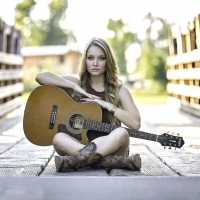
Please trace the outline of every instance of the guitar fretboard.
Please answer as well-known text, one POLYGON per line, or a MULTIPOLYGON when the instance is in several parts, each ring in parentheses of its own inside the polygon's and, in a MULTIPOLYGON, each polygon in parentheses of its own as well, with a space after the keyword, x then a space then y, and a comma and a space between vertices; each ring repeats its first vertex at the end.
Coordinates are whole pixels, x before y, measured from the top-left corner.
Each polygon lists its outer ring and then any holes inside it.
MULTIPOLYGON (((83 128, 84 129, 90 130, 94 130, 103 132, 108 133, 112 132, 112 131, 121 126, 117 126, 109 124, 96 121, 88 119, 84 119, 83 128)), ((124 128, 128 131, 130 137, 134 137, 135 138, 148 140, 153 141, 157 141, 157 136, 156 134, 146 133, 148 132, 139 131, 132 129, 128 128, 124 128)))

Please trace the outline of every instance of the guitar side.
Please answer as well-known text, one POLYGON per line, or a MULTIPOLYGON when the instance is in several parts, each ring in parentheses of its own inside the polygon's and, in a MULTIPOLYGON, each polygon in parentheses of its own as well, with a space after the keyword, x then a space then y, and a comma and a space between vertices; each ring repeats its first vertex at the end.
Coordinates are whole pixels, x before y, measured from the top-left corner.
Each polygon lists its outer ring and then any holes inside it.
POLYGON ((62 124, 66 125, 67 129, 71 131, 72 133, 77 134, 81 134, 81 138, 80 143, 85 144, 89 143, 88 142, 86 133, 88 131, 84 129, 79 130, 75 130, 71 128, 69 123, 69 119, 74 113, 82 115, 85 118, 91 119, 100 122, 102 117, 101 109, 99 105, 95 103, 87 103, 89 102, 81 103, 77 103, 70 97, 61 89, 55 86, 46 85, 44 86, 40 86, 35 89, 30 95, 27 102, 24 113, 23 126, 25 135, 30 142, 37 145, 43 146, 47 146, 52 145, 53 138, 58 131, 58 125, 62 124))

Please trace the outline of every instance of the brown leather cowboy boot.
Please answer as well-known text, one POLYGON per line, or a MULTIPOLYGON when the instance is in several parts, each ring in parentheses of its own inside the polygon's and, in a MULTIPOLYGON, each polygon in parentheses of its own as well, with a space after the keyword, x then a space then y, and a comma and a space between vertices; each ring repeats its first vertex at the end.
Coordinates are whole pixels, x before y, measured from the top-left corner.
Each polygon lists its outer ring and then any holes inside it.
POLYGON ((57 172, 66 171, 70 169, 76 170, 80 168, 88 165, 97 163, 98 161, 99 163, 102 158, 102 155, 98 153, 94 153, 96 149, 96 144, 93 142, 91 142, 83 148, 76 152, 71 156, 55 156, 55 160, 56 170, 57 172))
POLYGON ((98 163, 91 166, 91 167, 96 168, 102 168, 106 169, 108 173, 113 169, 125 169, 136 170, 140 170, 141 168, 141 159, 139 154, 138 154, 127 157, 125 157, 114 155, 115 156, 110 155, 105 157, 98 163))

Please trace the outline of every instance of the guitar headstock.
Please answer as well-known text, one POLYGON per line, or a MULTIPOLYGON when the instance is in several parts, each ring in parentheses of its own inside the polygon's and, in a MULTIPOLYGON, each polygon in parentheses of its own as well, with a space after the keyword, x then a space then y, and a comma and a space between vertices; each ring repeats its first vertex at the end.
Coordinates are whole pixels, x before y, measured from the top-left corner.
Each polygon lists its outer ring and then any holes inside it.
POLYGON ((171 149, 171 147, 175 147, 175 149, 177 148, 181 148, 184 144, 185 143, 182 137, 181 136, 180 138, 178 133, 177 136, 172 135, 174 134, 171 135, 167 133, 165 133, 161 135, 158 135, 157 141, 163 146, 165 146, 163 147, 169 146, 169 149, 171 149))

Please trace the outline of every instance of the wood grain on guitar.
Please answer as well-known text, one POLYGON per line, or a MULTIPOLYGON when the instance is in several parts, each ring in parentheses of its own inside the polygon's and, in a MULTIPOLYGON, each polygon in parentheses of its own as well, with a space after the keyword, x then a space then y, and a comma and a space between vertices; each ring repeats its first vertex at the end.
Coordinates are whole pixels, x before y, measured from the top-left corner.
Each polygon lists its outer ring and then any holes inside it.
MULTIPOLYGON (((27 102, 25 109, 23 123, 24 132, 28 140, 34 144, 42 146, 47 146, 52 145, 52 140, 55 134, 62 130, 58 127, 63 127, 64 124, 65 128, 65 132, 71 136, 79 140, 83 144, 88 144, 87 130, 93 130, 98 131, 109 134, 110 132, 118 127, 110 124, 102 123, 101 121, 102 115, 100 106, 98 104, 91 102, 86 102, 80 103, 76 102, 65 92, 61 89, 55 86, 46 85, 37 87, 30 95, 27 102)), ((180 148, 184 145, 184 141, 182 137, 176 136, 171 135, 167 133, 160 135, 149 133, 128 128, 125 129, 128 131, 130 137, 158 142, 163 146, 167 146, 171 147, 180 148)))

